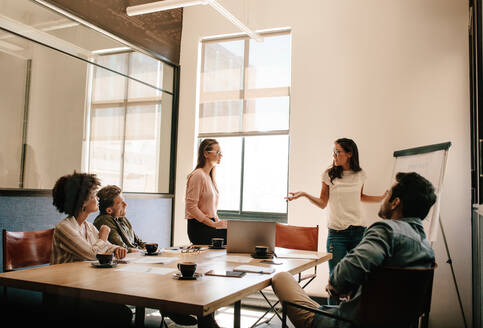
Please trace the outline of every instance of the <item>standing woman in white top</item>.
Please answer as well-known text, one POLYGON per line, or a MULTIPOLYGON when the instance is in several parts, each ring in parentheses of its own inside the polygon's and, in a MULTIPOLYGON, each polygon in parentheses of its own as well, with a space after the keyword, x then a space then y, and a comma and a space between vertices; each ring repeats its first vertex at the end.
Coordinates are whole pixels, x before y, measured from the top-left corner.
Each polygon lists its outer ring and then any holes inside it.
POLYGON ((290 192, 286 199, 290 201, 302 197, 306 197, 313 204, 323 209, 329 204, 329 213, 328 226, 329 230, 327 242, 327 251, 331 253, 333 257, 329 262, 330 275, 339 261, 360 242, 365 231, 362 220, 361 202, 379 202, 383 200, 386 195, 376 196, 371 196, 364 194, 363 190, 366 179, 366 175, 359 165, 358 147, 352 139, 342 138, 335 141, 333 153, 333 165, 323 173, 322 182, 322 189, 319 197, 313 196, 302 191, 298 192, 290 192))
POLYGON ((211 244, 211 238, 224 238, 226 244, 227 222, 224 220, 220 220, 217 213, 219 194, 215 178, 216 165, 220 164, 222 153, 217 140, 213 139, 204 139, 199 146, 197 164, 194 170, 188 177, 185 202, 186 202, 185 214, 189 239, 194 244, 211 244))

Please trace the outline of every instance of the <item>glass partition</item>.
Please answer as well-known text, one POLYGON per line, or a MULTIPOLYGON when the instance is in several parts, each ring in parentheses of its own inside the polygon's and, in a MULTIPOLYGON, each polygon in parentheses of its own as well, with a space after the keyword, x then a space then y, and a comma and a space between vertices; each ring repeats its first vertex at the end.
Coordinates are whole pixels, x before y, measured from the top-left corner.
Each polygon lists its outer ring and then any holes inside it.
POLYGON ((5 0, 0 3, 0 111, 2 118, 0 125, 0 188, 51 189, 58 178, 75 170, 96 173, 101 179, 103 185, 115 184, 128 192, 170 193, 170 181, 174 158, 171 153, 174 88, 174 79, 178 69, 129 46, 108 37, 75 21, 34 2, 25 0, 5 0))

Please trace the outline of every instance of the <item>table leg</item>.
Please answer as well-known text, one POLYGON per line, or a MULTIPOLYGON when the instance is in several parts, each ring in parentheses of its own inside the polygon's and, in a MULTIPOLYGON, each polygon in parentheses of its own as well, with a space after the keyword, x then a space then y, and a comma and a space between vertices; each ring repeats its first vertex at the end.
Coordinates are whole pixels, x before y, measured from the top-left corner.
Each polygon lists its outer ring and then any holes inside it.
POLYGON ((241 300, 234 303, 234 328, 240 328, 240 324, 241 308, 241 300))
POLYGON ((135 324, 136 328, 144 328, 145 309, 144 307, 136 306, 135 319, 135 324))

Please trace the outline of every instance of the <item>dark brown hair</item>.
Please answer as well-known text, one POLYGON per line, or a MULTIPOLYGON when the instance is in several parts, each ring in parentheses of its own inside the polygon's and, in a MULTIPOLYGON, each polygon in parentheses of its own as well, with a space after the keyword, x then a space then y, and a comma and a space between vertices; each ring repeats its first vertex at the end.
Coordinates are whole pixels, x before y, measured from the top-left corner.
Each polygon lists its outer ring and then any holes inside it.
MULTIPOLYGON (((209 151, 213 150, 213 146, 219 144, 217 140, 215 139, 204 139, 200 144, 198 151, 197 166, 196 164, 195 170, 199 168, 203 168, 205 166, 206 162, 206 158, 204 154, 205 151, 209 151)), ((215 179, 215 167, 213 167, 210 172, 209 174, 212 181, 217 191, 219 191, 218 190, 215 179)))
POLYGON ((426 217, 431 207, 435 202, 437 197, 436 197, 433 185, 426 179, 420 175, 414 172, 406 173, 399 172, 396 176, 397 183, 392 188, 391 198, 388 201, 392 201, 397 197, 399 198, 402 204, 402 212, 405 217, 416 217, 422 220, 426 217))
POLYGON ((53 204, 59 212, 67 214, 70 216, 77 216, 81 210, 84 203, 89 199, 89 195, 92 190, 94 190, 100 186, 100 182, 95 174, 81 173, 74 172, 73 174, 63 176, 57 180, 52 190, 53 204))
POLYGON ((114 205, 114 200, 117 196, 121 194, 122 190, 118 186, 114 185, 109 185, 104 187, 97 192, 97 196, 99 200, 99 210, 101 214, 106 214, 106 209, 114 205))
MULTIPOLYGON (((340 138, 335 141, 335 144, 339 144, 343 148, 346 153, 350 153, 353 155, 349 159, 349 166, 352 171, 357 172, 362 170, 359 164, 359 158, 358 149, 356 143, 352 139, 344 138, 340 138)), ((330 182, 337 178, 342 178, 342 174, 343 170, 342 166, 336 166, 334 163, 330 169, 329 168, 328 174, 330 178, 330 182)))

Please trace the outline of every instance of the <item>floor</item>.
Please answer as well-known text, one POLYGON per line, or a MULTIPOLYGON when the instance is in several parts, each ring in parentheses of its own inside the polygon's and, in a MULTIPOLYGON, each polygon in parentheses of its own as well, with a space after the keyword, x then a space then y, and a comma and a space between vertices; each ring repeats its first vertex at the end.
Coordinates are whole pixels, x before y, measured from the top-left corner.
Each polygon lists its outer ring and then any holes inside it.
MULTIPOLYGON (((249 307, 242 307, 241 314, 241 328, 246 328, 251 327, 266 310, 265 309, 249 307)), ((232 306, 230 307, 223 307, 216 311, 215 318, 220 327, 227 328, 233 327, 233 314, 234 310, 232 306)), ((159 311, 151 309, 146 309, 145 322, 145 328, 159 328, 161 317, 159 311)), ((281 321, 275 316, 268 325, 265 323, 256 327, 260 328, 281 328, 281 321)), ((195 328, 198 326, 185 326, 177 325, 168 319, 167 318, 168 328, 195 328)), ((290 328, 295 328, 289 321, 287 326, 290 328)))

